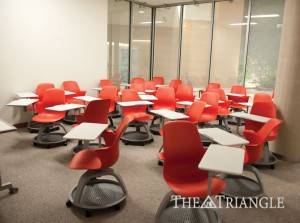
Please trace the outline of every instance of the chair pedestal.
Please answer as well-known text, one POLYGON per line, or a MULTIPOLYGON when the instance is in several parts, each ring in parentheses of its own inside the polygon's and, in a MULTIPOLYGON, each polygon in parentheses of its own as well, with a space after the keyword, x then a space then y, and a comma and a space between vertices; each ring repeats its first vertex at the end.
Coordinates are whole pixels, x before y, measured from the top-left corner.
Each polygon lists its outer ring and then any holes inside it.
POLYGON ((258 162, 254 164, 253 165, 257 167, 268 166, 270 166, 271 169, 275 169, 275 165, 277 161, 277 157, 269 151, 269 147, 268 142, 265 142, 263 150, 263 154, 261 160, 258 162))
POLYGON ((223 175, 221 178, 225 180, 226 186, 225 190, 220 194, 227 196, 228 197, 234 197, 238 199, 245 199, 261 197, 264 193, 264 189, 258 170, 254 167, 248 164, 244 164, 244 170, 247 170, 253 173, 254 173, 255 177, 256 177, 257 181, 254 180, 248 177, 242 176, 227 175, 223 175))
MULTIPOLYGON (((27 127, 29 132, 32 133, 38 133, 39 130, 41 126, 41 123, 32 121, 29 121, 27 127)), ((49 132, 52 132, 58 130, 59 130, 59 126, 55 126, 55 124, 53 127, 47 128, 48 133, 49 132)))
POLYGON ((125 145, 131 144, 134 145, 140 145, 144 146, 146 143, 150 143, 154 141, 152 136, 150 132, 146 122, 142 122, 144 123, 137 123, 140 124, 136 126, 136 131, 130 131, 126 132, 126 129, 121 138, 125 145), (144 127, 145 131, 145 132, 140 129, 142 127, 144 127))
MULTIPOLYGON (((222 222, 220 217, 218 213, 215 209, 206 209, 198 207, 199 208, 187 208, 187 206, 186 205, 184 209, 183 206, 178 199, 177 203, 177 207, 179 208, 174 208, 174 202, 170 202, 171 198, 171 196, 176 194, 172 191, 169 191, 165 196, 160 205, 156 213, 156 223, 162 223, 185 222, 191 222, 208 223, 206 222, 215 223, 220 223, 222 222)), ((201 206, 201 204, 200 204, 196 206, 201 206)))
POLYGON ((69 194, 69 199, 66 204, 68 207, 72 205, 76 206, 83 209, 87 210, 86 216, 89 217, 91 213, 88 211, 91 210, 102 209, 110 207, 115 206, 116 210, 120 208, 120 203, 126 198, 127 194, 127 190, 123 181, 120 175, 110 168, 100 170, 89 170, 84 173, 81 177, 79 181, 77 186, 72 189, 69 194), (110 180, 104 179, 99 178, 106 175, 114 176, 117 181, 110 180))
POLYGON ((39 130, 38 134, 33 140, 33 145, 36 146, 49 148, 58 146, 63 145, 67 145, 68 139, 64 139, 63 137, 66 133, 67 132, 66 130, 61 124, 57 123, 50 123, 52 124, 46 123, 42 123, 39 130), (64 131, 64 133, 49 133, 49 131, 45 129, 49 128, 53 128, 53 125, 59 125, 64 131))

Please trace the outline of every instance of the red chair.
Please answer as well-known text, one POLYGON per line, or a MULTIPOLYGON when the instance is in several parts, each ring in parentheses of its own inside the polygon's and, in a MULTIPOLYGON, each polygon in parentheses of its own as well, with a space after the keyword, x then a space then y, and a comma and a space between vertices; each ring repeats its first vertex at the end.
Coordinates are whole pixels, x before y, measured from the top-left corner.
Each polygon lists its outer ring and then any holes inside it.
MULTIPOLYGON (((143 145, 143 146, 147 143, 154 142, 153 137, 149 130, 148 126, 147 121, 153 119, 153 116, 146 113, 147 106, 145 105, 139 105, 137 106, 129 106, 123 107, 123 115, 125 116, 130 115, 134 117, 134 122, 136 129, 135 131, 131 131, 125 132, 121 138, 125 145, 132 144, 136 144, 143 145), (144 127, 145 131, 145 132, 141 131, 141 127, 144 127)), ((137 92, 137 91, 130 89, 125 89, 123 90, 122 91, 122 102, 138 101, 142 101, 141 100, 137 92)))
POLYGON ((154 76, 156 77, 153 77, 152 81, 155 82, 156 85, 164 85, 164 77, 158 76, 154 76))
POLYGON ((118 88, 114 86, 107 86, 103 87, 98 96, 99 98, 106 99, 110 99, 110 104, 108 112, 108 116, 110 123, 109 129, 114 130, 117 128, 114 125, 112 117, 112 113, 115 111, 116 105, 116 97, 118 94, 118 88))
POLYGON ((42 102, 36 103, 36 110, 38 114, 32 117, 32 121, 40 123, 40 127, 39 130, 38 135, 34 138, 33 143, 34 146, 40 146, 48 148, 61 145, 67 145, 67 139, 62 138, 66 133, 66 129, 58 121, 64 118, 66 112, 59 112, 48 110, 45 108, 50 107, 57 105, 65 104, 65 94, 63 89, 51 88, 46 91, 42 102), (64 131, 64 133, 49 133, 48 129, 54 125, 57 126, 59 125, 64 131))
POLYGON ((221 87, 220 83, 214 83, 212 82, 207 85, 205 90, 200 90, 200 93, 203 94, 204 92, 208 92, 212 89, 220 89, 221 87))
POLYGON ((255 95, 254 93, 253 102, 253 103, 260 102, 273 102, 272 97, 271 95, 264 93, 256 93, 255 95))
POLYGON ((249 142, 245 147, 244 170, 248 170, 254 174, 256 178, 256 181, 251 178, 243 176, 234 176, 228 175, 224 177, 227 186, 225 190, 221 193, 225 195, 225 196, 234 197, 238 199, 256 198, 262 196, 264 193, 264 187, 258 171, 252 164, 257 163, 261 159, 263 151, 263 146, 269 134, 283 122, 277 119, 271 119, 263 125, 261 129, 257 132, 250 130, 245 130, 243 133, 245 137, 249 142))
POLYGON ((227 98, 223 89, 210 89, 209 92, 213 92, 218 94, 219 96, 219 100, 222 101, 223 101, 223 103, 219 103, 218 108, 218 115, 219 125, 217 126, 221 127, 222 125, 222 120, 224 123, 226 131, 231 132, 228 123, 227 118, 230 113, 231 115, 231 111, 229 110, 230 104, 231 106, 231 101, 229 100, 227 100, 227 98))
POLYGON ((88 210, 103 209, 113 206, 117 209, 120 209, 120 203, 127 197, 127 189, 120 175, 111 168, 119 159, 119 144, 121 136, 129 122, 133 120, 133 116, 126 116, 123 120, 115 133, 111 131, 107 131, 103 136, 106 140, 107 147, 102 148, 82 150, 74 156, 69 165, 70 168, 76 170, 87 170, 80 178, 77 186, 74 187, 69 194, 69 200, 65 203, 69 207, 74 205, 80 208, 86 209, 86 217, 90 217, 92 213, 88 210), (116 180, 101 178, 104 176, 113 176, 116 180))
MULTIPOLYGON (((76 119, 78 124, 84 123, 82 122, 94 123, 107 124, 108 120, 108 115, 110 104, 110 99, 102 99, 100 100, 96 100, 92 101, 88 104, 84 113, 80 114, 75 114, 76 119)), ((83 149, 83 145, 81 140, 78 140, 78 145, 72 148, 72 153, 75 154, 82 150, 83 149)), ((99 143, 90 143, 89 146, 94 148, 98 148, 101 143, 101 139, 99 137, 99 143)), ((72 126, 77 126, 77 124, 75 125, 72 126)))
POLYGON ((171 81, 169 85, 169 87, 175 88, 174 89, 175 93, 176 93, 178 86, 182 84, 182 80, 176 79, 175 79, 171 81))
MULTIPOLYGON (((78 96, 85 96, 85 95, 87 91, 83 90, 80 90, 80 89, 76 81, 64 81, 63 83, 63 87, 65 91, 75 92, 74 93, 76 94, 68 95, 66 97, 66 103, 75 104, 84 104, 84 101, 72 98, 78 96)), ((75 124, 76 122, 74 115, 68 115, 69 111, 67 111, 66 115, 63 120, 66 124, 75 124)))
POLYGON ((144 78, 140 78, 139 77, 135 78, 132 78, 131 83, 132 84, 144 84, 145 81, 144 78))
MULTIPOLYGON (((175 111, 176 105, 175 93, 174 88, 170 87, 161 87, 157 89, 156 96, 159 99, 156 101, 154 101, 153 110, 164 109, 168 109, 174 111, 175 111)), ((159 134, 161 119, 159 116, 155 116, 150 125, 150 131, 154 134, 159 134), (155 123, 155 119, 156 120, 160 118, 160 122, 159 123, 155 123)))
POLYGON ((135 84, 131 84, 130 89, 132 89, 138 92, 145 92, 146 88, 145 90, 145 83, 133 83, 135 84))
MULTIPOLYGON (((273 170, 275 167, 275 163, 277 162, 277 158, 269 151, 269 148, 268 141, 274 141, 277 139, 277 135, 279 127, 280 126, 278 126, 271 131, 266 140, 266 142, 264 146, 264 151, 263 156, 260 161, 255 164, 255 165, 260 166, 270 166, 273 170)), ((262 116, 270 118, 275 118, 277 117, 276 112, 276 105, 271 101, 267 102, 255 102, 252 107, 250 113, 251 114, 262 116)), ((257 132, 262 128, 264 124, 262 123, 257 122, 249 120, 245 120, 245 130, 250 130, 256 132, 257 132)))
MULTIPOLYGON (((189 213, 183 212, 184 210, 178 203, 179 208, 174 208, 174 205, 170 204, 174 195, 179 195, 185 198, 196 197, 204 200, 208 194, 208 172, 198 168, 199 163, 204 155, 206 151, 203 147, 199 133, 196 125, 190 122, 182 121, 175 121, 166 123, 163 129, 164 159, 163 174, 165 181, 171 189, 164 197, 156 213, 156 222, 165 222, 161 219, 170 219, 169 216, 171 214, 176 217, 176 222, 200 222, 194 219, 204 219, 208 216, 197 216, 197 214, 207 214, 207 212, 195 212, 190 209, 186 208, 185 211, 192 211, 189 213)), ((226 186, 224 181, 217 177, 213 177, 211 195, 213 196, 222 192, 226 186)))
POLYGON ((111 80, 107 79, 102 79, 101 81, 100 79, 99 86, 103 88, 103 87, 108 86, 114 86, 113 82, 111 80))
POLYGON ((154 95, 155 97, 156 93, 156 85, 155 87, 156 83, 153 81, 145 81, 145 87, 146 93, 150 95, 154 95))
POLYGON ((243 96, 228 96, 228 99, 232 101, 232 105, 231 103, 230 108, 231 108, 236 111, 238 110, 242 110, 247 108, 246 106, 238 104, 241 102, 248 102, 249 98, 249 96, 247 96, 246 89, 244 86, 236 85, 231 87, 231 93, 245 95, 243 96))
POLYGON ((206 108, 205 108, 201 115, 199 119, 199 122, 203 125, 204 123, 208 123, 217 119, 218 111, 219 100, 219 96, 217 93, 211 92, 205 92, 201 95, 200 100, 201 101, 202 101, 211 106, 206 108))
MULTIPOLYGON (((183 84, 178 86, 175 96, 177 102, 182 101, 188 101, 193 102, 195 99, 195 95, 193 93, 193 86, 189 84, 183 84)), ((177 104, 176 107, 180 109, 184 109, 186 107, 183 105, 177 104)))
MULTIPOLYGON (((42 102, 46 91, 48 89, 56 87, 51 83, 41 83, 37 85, 35 92, 36 95, 38 95, 38 102, 42 102)), ((38 132, 39 128, 40 128, 40 124, 31 120, 30 120, 27 125, 28 131, 31 132, 29 133, 38 132)), ((32 108, 32 106, 27 107, 27 110, 32 111, 32 112, 34 115, 36 111, 36 107, 35 104, 32 108)), ((55 128, 48 129, 52 131, 54 130, 58 130, 56 126, 55 128)))

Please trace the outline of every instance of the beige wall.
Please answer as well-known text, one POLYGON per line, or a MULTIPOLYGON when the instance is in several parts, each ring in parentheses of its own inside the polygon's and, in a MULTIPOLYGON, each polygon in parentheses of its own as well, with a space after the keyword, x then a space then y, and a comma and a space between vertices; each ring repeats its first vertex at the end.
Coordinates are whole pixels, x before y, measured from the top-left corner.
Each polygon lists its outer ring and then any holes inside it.
POLYGON ((0 101, 0 118, 4 119, 13 124, 20 123, 28 120, 29 114, 22 112, 22 109, 9 107, 4 105, 16 98, 15 92, 34 91, 38 83, 45 82, 51 82, 60 87, 63 80, 76 80, 82 89, 88 90, 88 94, 93 94, 92 87, 97 86, 100 79, 106 78, 107 69, 107 48, 106 44, 107 34, 107 0, 102 0, 0 0, 0 65, 1 85, 0 92, 1 96, 0 101))

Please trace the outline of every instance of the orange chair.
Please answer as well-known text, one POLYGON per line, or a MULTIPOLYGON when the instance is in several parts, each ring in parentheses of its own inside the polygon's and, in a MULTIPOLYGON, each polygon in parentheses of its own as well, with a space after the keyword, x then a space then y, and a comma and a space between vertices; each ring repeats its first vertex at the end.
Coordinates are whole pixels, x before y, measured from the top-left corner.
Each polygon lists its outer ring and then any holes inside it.
POLYGON ((238 85, 234 85, 236 86, 232 86, 231 91, 231 93, 245 95, 243 96, 228 96, 228 99, 232 101, 232 105, 231 103, 230 108, 231 108, 236 111, 238 110, 242 110, 247 108, 246 106, 238 104, 241 102, 248 102, 249 98, 249 96, 247 96, 246 89, 246 87, 238 85))
POLYGON ((132 84, 144 84, 145 81, 144 78, 140 78, 139 77, 135 78, 132 78, 131 83, 132 84))
POLYGON ((156 85, 164 85, 164 77, 160 76, 157 76, 153 77, 152 81, 155 82, 156 85))
POLYGON ((126 197, 128 192, 124 183, 120 175, 111 168, 119 159, 119 144, 121 136, 129 122, 133 120, 133 116, 126 116, 115 133, 108 131, 102 135, 106 140, 107 147, 102 148, 82 150, 74 156, 69 165, 70 168, 76 170, 87 170, 80 178, 77 186, 74 187, 69 194, 69 199, 66 203, 67 207, 74 205, 80 208, 86 209, 85 217, 90 217, 92 213, 88 210, 103 209, 113 206, 117 209, 120 209, 120 204, 126 197), (104 176, 113 176, 116 180, 101 178, 104 176))
MULTIPOLYGON (((131 131, 125 132, 121 138, 121 140, 126 144, 124 145, 132 144, 136 144, 143 145, 143 146, 147 143, 154 142, 153 137, 149 130, 148 126, 147 121, 153 119, 153 116, 146 113, 147 106, 145 105, 139 105, 137 106, 133 106, 123 107, 123 115, 125 116, 130 115, 134 117, 134 122, 136 129, 136 131, 131 131), (141 127, 144 127, 145 131, 145 132, 141 131, 141 127)), ((125 89, 123 90, 122 91, 122 102, 138 101, 142 101, 141 100, 136 90, 130 89, 125 89)))
MULTIPOLYGON (((84 122, 93 123, 107 124, 108 120, 108 115, 110 104, 110 99, 102 99, 100 100, 96 100, 92 101, 88 104, 84 113, 80 114, 75 114, 76 119, 78 124, 80 124, 84 122)), ((81 140, 78 140, 78 145, 72 148, 72 153, 75 154, 77 153, 83 149, 83 145, 81 140)), ((94 148, 98 148, 100 143, 101 143, 101 139, 99 137, 99 143, 95 144, 96 143, 90 143, 89 146, 94 148)), ((76 125, 73 126, 77 126, 77 124, 76 125)))
MULTIPOLYGON (((164 109, 168 109, 174 111, 175 111, 176 105, 175 93, 174 88, 170 87, 161 87, 157 89, 156 96, 159 99, 156 101, 154 101, 153 110, 164 109)), ((151 123, 150 127, 150 131, 154 134, 159 134, 161 119, 159 116, 155 116, 151 123), (155 123, 155 119, 156 120, 160 118, 160 122, 159 123, 155 123)))
MULTIPOLYGON (((182 121, 174 121, 166 123, 163 129, 164 158, 163 177, 171 190, 164 197, 156 213, 156 222, 165 222, 161 219, 171 219, 171 215, 176 216, 176 222, 199 222, 199 219, 207 219, 207 216, 198 216, 199 213, 207 215, 207 211, 194 211, 193 209, 185 208, 181 208, 182 204, 178 204, 179 209, 174 207, 171 202, 174 195, 179 195, 185 198, 196 197, 204 200, 208 194, 208 172, 198 168, 199 163, 204 155, 206 151, 203 147, 199 133, 196 125, 190 122, 182 121)), ((211 196, 216 195, 222 192, 226 186, 224 181, 217 177, 212 177, 212 185, 211 196)), ((218 216, 215 212, 212 216, 218 216)))
POLYGON ((146 88, 145 90, 145 83, 133 83, 132 85, 131 83, 130 89, 136 90, 138 92, 145 92, 146 88))
MULTIPOLYGON (((271 131, 266 140, 266 142, 264 146, 264 150, 263 155, 260 161, 255 164, 257 166, 270 166, 273 170, 275 167, 275 163, 277 162, 277 158, 269 151, 269 148, 268 141, 273 141, 277 139, 277 135, 279 127, 280 126, 278 126, 271 131)), ((262 116, 270 118, 275 118, 277 117, 276 112, 276 105, 271 101, 267 102, 255 102, 252 107, 250 113, 251 114, 262 116)), ((253 130, 251 131, 257 132, 262 128, 264 124, 262 123, 257 122, 249 120, 245 120, 245 130, 253 130)))
POLYGON ((253 99, 253 103, 260 102, 273 102, 272 97, 271 95, 264 93, 255 93, 253 99))
POLYGON ((118 88, 114 86, 106 86, 104 87, 103 87, 98 96, 99 98, 106 99, 110 99, 110 104, 108 113, 108 117, 110 122, 109 129, 114 130, 117 128, 114 125, 112 117, 112 113, 115 111, 116 103, 116 97, 118 94, 118 88))
MULTIPOLYGON (((193 86, 190 84, 183 84, 178 86, 175 96, 177 102, 182 101, 188 101, 193 102, 195 99, 195 95, 193 93, 193 86)), ((184 109, 185 107, 184 105, 176 104, 176 107, 180 109, 184 109)))
MULTIPOLYGON (((55 87, 54 84, 50 83, 41 83, 37 85, 35 92, 36 95, 38 95, 38 101, 41 102, 43 101, 43 98, 47 89, 53 88, 55 87)), ((37 132, 39 132, 38 131, 40 127, 40 123, 34 122, 31 120, 30 120, 27 125, 28 130, 30 133, 37 132)), ((33 114, 35 114, 36 108, 35 104, 32 108, 32 106, 27 107, 27 110, 32 111, 33 114)), ((58 130, 57 127, 53 127, 55 128, 48 129, 51 131, 58 130)))
POLYGON ((175 88, 174 89, 175 93, 176 93, 178 86, 182 84, 182 80, 176 79, 175 79, 171 81, 169 85, 169 87, 175 88))
POLYGON ((153 81, 145 81, 145 87, 146 93, 150 95, 154 95, 155 97, 156 93, 156 85, 155 87, 156 83, 153 81))
POLYGON ((256 198, 262 196, 264 193, 264 187, 258 171, 252 164, 256 163, 261 159, 263 151, 263 146, 265 141, 266 141, 269 134, 283 122, 277 119, 271 119, 263 125, 261 129, 257 132, 250 130, 246 130, 243 132, 245 139, 249 141, 249 144, 245 145, 245 149, 244 170, 247 170, 251 172, 255 175, 257 182, 251 178, 243 176, 236 176, 226 175, 223 177, 227 185, 226 189, 222 192, 225 196, 234 197, 238 199, 256 198))
POLYGON ((60 145, 67 145, 67 139, 62 138, 66 133, 66 129, 58 122, 65 116, 65 112, 59 112, 48 110, 45 108, 57 105, 65 104, 65 94, 63 89, 51 88, 46 91, 42 102, 36 103, 36 110, 38 114, 31 119, 35 122, 41 123, 39 130, 38 135, 34 138, 33 143, 34 146, 40 146, 49 148, 60 145), (49 133, 48 128, 55 126, 53 125, 62 127, 65 133, 49 133))
MULTIPOLYGON (((85 103, 81 100, 75 99, 73 97, 79 96, 83 96, 85 95, 87 91, 83 90, 80 90, 80 89, 76 81, 64 81, 63 84, 63 89, 66 91, 74 92, 76 94, 68 95, 66 97, 66 103, 75 104, 83 104, 85 103)), ((73 115, 68 115, 69 111, 67 111, 66 115, 63 120, 66 124, 75 124, 76 122, 75 116, 73 115)))
POLYGON ((223 103, 219 103, 218 108, 218 115, 219 125, 217 126, 222 127, 222 120, 224 123, 226 131, 231 132, 230 128, 228 124, 227 118, 230 113, 231 115, 231 110, 230 112, 229 108, 231 104, 231 100, 227 100, 225 93, 223 89, 210 89, 209 92, 214 92, 218 94, 219 96, 219 100, 222 101, 223 101, 223 103))
POLYGON ((210 82, 211 83, 207 83, 209 84, 207 85, 205 90, 200 90, 200 93, 203 94, 203 93, 208 91, 208 92, 212 89, 220 89, 221 87, 220 83, 216 83, 210 82))
POLYGON ((210 107, 205 108, 199 119, 199 122, 205 124, 203 123, 208 123, 217 119, 218 111, 219 100, 219 96, 217 93, 211 92, 205 92, 201 95, 200 100, 201 101, 202 101, 211 106, 210 107))

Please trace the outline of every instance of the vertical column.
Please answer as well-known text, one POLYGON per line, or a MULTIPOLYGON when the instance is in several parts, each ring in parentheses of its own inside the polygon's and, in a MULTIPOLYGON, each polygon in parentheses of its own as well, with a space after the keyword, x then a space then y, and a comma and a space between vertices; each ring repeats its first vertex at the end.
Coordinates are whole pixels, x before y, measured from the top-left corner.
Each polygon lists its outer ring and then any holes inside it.
POLYGON ((283 156, 284 159, 291 161, 300 162, 300 37, 300 0, 286 0, 284 13, 283 26, 280 49, 278 66, 278 70, 275 89, 275 102, 278 108, 278 117, 284 120, 284 123, 280 126, 277 139, 270 147, 271 151, 283 156))

